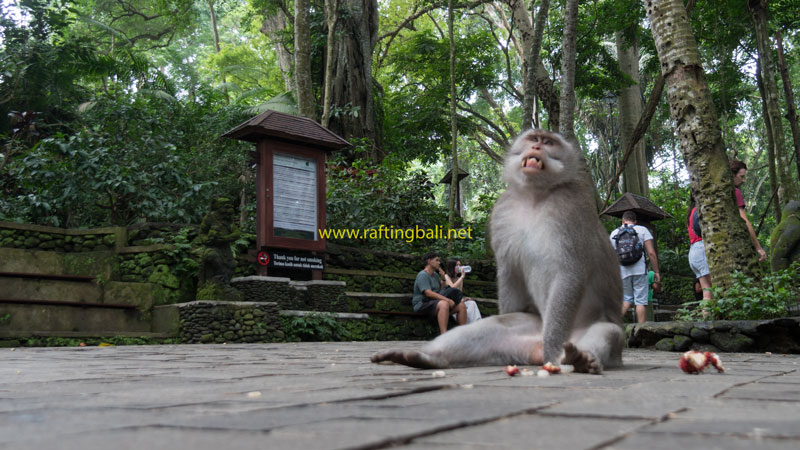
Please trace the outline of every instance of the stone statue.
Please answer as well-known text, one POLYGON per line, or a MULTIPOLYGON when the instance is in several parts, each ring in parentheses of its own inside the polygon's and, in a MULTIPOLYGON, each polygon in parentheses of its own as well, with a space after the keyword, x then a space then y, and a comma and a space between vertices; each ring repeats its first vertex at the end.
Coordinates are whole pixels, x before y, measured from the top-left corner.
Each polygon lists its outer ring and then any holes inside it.
POLYGON ((241 295, 238 291, 230 286, 230 281, 234 273, 236 264, 230 245, 239 237, 240 232, 237 226, 232 223, 234 212, 233 203, 229 198, 220 197, 212 200, 210 210, 201 223, 200 230, 196 241, 200 262, 197 297, 198 300, 216 300, 241 301, 241 295))
POLYGON ((794 261, 800 261, 800 201, 792 201, 787 204, 782 214, 782 220, 773 231, 770 240, 770 247, 771 257, 770 261, 772 270, 777 271, 788 268, 794 261))

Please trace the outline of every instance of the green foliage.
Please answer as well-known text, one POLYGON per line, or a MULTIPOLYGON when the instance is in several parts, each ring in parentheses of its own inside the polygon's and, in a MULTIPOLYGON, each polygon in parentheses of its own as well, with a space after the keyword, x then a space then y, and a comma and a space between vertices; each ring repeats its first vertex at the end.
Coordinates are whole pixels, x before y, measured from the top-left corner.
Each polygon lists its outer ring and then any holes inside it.
POLYGON ((234 177, 220 175, 243 171, 245 151, 240 152, 238 143, 227 141, 217 144, 218 137, 238 114, 227 114, 227 119, 204 129, 216 115, 206 116, 208 112, 200 105, 182 105, 149 98, 146 93, 130 98, 104 98, 83 114, 79 130, 72 135, 58 134, 44 140, 7 164, 8 177, 0 181, 11 195, 0 200, 0 218, 60 226, 82 226, 125 225, 139 221, 167 221, 181 223, 199 222, 212 197, 227 189, 231 197, 237 196, 239 187, 234 177))
POLYGON ((215 300, 219 299, 224 298, 224 294, 220 288, 219 283, 211 282, 208 281, 201 284, 197 287, 196 300, 215 300))
POLYGON ((352 151, 355 158, 352 162, 345 161, 346 155, 339 154, 329 160, 329 168, 327 192, 327 228, 370 229, 383 225, 387 227, 392 226, 399 229, 418 226, 428 228, 447 222, 441 207, 435 204, 433 193, 435 186, 425 174, 419 171, 407 173, 402 167, 383 164, 377 167, 367 159, 360 156, 367 154, 368 150, 367 146, 358 146, 352 151))
POLYGON ((160 338, 138 337, 110 336, 106 337, 69 338, 59 337, 31 337, 18 339, 21 347, 76 347, 84 345, 87 346, 100 346, 101 344, 122 345, 168 345, 179 344, 180 340, 176 338, 160 338))
POLYGON ((800 301, 800 263, 796 262, 787 269, 769 274, 758 280, 737 272, 732 273, 732 285, 725 293, 718 287, 712 287, 713 300, 704 300, 693 303, 679 311, 679 320, 757 320, 784 317, 788 314, 790 308, 798 305, 800 301), (694 305, 694 309, 689 308, 694 305))
MULTIPOLYGON (((407 159, 421 158, 425 163, 437 160, 441 154, 448 152, 450 144, 449 69, 449 42, 446 37, 436 36, 430 31, 416 33, 409 39, 396 46, 389 62, 394 69, 388 84, 393 87, 386 95, 385 138, 387 148, 400 150, 407 159)), ((494 44, 494 39, 487 30, 477 28, 475 24, 466 24, 464 34, 456 36, 457 59, 455 83, 458 89, 458 99, 465 101, 479 89, 496 84, 496 73, 500 67, 497 63, 502 60, 494 44)), ((463 129, 469 124, 463 123, 459 125, 463 129)))
POLYGON ((0 317, 0 326, 9 322, 11 318, 11 314, 9 313, 6 314, 1 316, 0 317))
POLYGON ((153 238, 154 243, 165 243, 170 244, 172 248, 163 250, 176 264, 171 266, 174 273, 181 279, 192 278, 196 276, 199 265, 198 261, 193 256, 194 254, 192 242, 196 231, 193 227, 184 227, 176 234, 169 234, 169 239, 165 241, 163 238, 153 238))
POLYGON ((281 319, 286 341, 335 341, 345 334, 344 329, 333 314, 316 312, 305 316, 281 316, 281 319))

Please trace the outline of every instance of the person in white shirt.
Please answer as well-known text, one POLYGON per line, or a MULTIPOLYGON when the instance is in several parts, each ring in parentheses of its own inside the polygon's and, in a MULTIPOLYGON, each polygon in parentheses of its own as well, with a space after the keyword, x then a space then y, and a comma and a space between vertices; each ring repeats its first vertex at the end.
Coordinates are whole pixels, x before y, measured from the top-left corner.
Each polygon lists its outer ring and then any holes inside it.
POLYGON ((634 262, 629 264, 620 263, 620 270, 623 283, 623 296, 622 315, 624 316, 631 306, 635 304, 637 321, 641 323, 645 321, 649 287, 644 254, 646 252, 655 275, 655 281, 661 282, 657 257, 653 242, 653 236, 647 228, 636 224, 637 220, 635 212, 626 210, 622 218, 622 227, 615 229, 610 235, 612 246, 618 250, 619 235, 626 228, 632 228, 638 236, 639 242, 643 244, 642 256, 634 262))

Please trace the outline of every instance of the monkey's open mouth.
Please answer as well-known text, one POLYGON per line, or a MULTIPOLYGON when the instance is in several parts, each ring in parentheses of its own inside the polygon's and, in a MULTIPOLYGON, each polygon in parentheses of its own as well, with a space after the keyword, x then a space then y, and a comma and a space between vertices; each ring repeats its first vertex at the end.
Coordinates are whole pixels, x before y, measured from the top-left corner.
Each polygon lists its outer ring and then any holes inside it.
POLYGON ((541 170, 543 169, 544 165, 543 161, 538 158, 534 156, 529 156, 531 157, 523 158, 522 164, 522 168, 535 168, 541 170))

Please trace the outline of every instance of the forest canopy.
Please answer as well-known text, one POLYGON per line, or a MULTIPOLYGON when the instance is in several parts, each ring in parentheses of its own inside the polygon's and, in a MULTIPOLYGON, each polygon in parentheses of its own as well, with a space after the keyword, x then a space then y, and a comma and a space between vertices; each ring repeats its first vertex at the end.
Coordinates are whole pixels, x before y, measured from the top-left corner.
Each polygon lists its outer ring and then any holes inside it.
MULTIPOLYGON (((660 253, 680 266, 688 246, 684 227, 693 172, 670 111, 669 86, 643 2, 630 0, 560 1, 453 1, 452 34, 448 26, 448 1, 295 0, 199 0, 2 0, 0 17, 0 220, 66 227, 122 226, 140 222, 198 223, 214 197, 237 198, 240 226, 252 232, 255 206, 254 170, 247 157, 252 145, 220 138, 225 131, 267 109, 311 117, 354 144, 328 159, 328 227, 447 226, 449 188, 438 182, 455 162, 470 175, 461 183, 460 222, 477 229, 476 238, 456 248, 465 255, 486 256, 483 232, 491 206, 503 187, 500 175, 502 155, 524 123, 548 129, 574 130, 574 140, 582 149, 602 205, 610 203, 625 191, 649 197, 675 219, 658 223, 660 253), (569 5, 574 5, 574 36, 570 36, 569 5)), ((780 218, 782 208, 797 196, 800 139, 794 107, 800 77, 798 0, 702 2, 688 1, 685 6, 726 156, 744 161, 749 169, 743 191, 750 218, 764 246, 780 218)), ((363 243, 393 250, 416 251, 413 245, 401 242, 363 243)))

